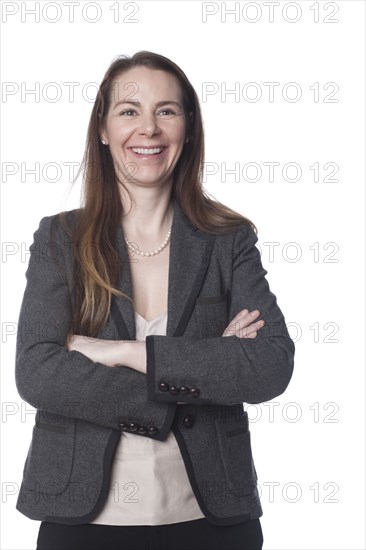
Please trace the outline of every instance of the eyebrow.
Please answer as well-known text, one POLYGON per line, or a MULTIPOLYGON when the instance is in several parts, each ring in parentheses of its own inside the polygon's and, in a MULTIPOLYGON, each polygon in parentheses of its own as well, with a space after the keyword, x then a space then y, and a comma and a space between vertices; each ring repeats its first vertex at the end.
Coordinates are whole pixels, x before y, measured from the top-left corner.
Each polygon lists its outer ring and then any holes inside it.
MULTIPOLYGON (((136 100, 128 100, 124 101, 120 101, 118 102, 114 105, 114 109, 120 105, 126 104, 130 104, 138 106, 142 106, 140 102, 136 100)), ((156 107, 159 107, 164 105, 171 104, 178 106, 180 108, 182 108, 182 106, 179 102, 171 100, 166 100, 168 101, 161 101, 157 103, 156 102, 156 107)))

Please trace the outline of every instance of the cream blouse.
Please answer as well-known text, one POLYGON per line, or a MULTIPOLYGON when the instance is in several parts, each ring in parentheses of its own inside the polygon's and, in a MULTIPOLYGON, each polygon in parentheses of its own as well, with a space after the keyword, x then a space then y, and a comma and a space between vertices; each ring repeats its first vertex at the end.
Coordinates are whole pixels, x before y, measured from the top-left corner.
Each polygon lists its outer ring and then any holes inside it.
MULTIPOLYGON (((160 525, 188 521, 205 517, 198 505, 190 484, 178 444, 171 430, 166 440, 160 441, 126 432, 122 432, 113 460, 109 493, 103 509, 91 523, 110 525, 160 525)), ((166 335, 167 313, 147 322, 139 313, 135 313, 136 329, 136 340, 145 340, 148 334, 166 335)))

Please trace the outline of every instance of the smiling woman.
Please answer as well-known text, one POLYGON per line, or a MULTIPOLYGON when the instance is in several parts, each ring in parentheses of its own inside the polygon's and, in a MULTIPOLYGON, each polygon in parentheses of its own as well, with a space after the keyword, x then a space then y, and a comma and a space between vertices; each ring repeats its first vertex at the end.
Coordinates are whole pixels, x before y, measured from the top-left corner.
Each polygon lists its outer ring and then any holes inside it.
POLYGON ((15 378, 20 396, 38 410, 16 508, 27 517, 41 521, 36 550, 175 550, 261 550, 263 541, 260 519, 262 515, 248 421, 243 403, 261 403, 284 393, 293 372, 294 348, 283 315, 268 285, 257 244, 256 228, 250 220, 207 195, 202 186, 204 152, 203 127, 198 96, 180 67, 163 55, 142 51, 131 57, 118 57, 109 67, 100 86, 90 119, 83 162, 84 192, 82 207, 43 218, 31 244, 27 279, 18 326, 28 329, 18 331, 15 378), (37 338, 38 331, 29 328, 41 325, 42 339, 37 338))
POLYGON ((165 185, 172 186, 173 171, 186 141, 186 125, 181 88, 175 76, 160 70, 153 70, 144 66, 131 69, 125 72, 116 79, 113 84, 113 100, 101 130, 101 135, 104 143, 108 145, 117 171, 128 184, 152 185, 161 187, 165 185), (132 176, 130 169, 131 163, 135 168, 132 176), (129 91, 132 87, 134 92, 129 91))

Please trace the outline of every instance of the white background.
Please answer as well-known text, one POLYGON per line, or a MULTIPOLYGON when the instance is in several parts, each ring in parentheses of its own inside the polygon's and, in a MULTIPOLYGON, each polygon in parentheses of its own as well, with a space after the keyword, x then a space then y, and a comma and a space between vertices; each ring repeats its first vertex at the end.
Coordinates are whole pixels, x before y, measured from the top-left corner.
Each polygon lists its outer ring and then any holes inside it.
POLYGON ((365 549, 364 526, 364 417, 365 388, 364 381, 364 278, 365 42, 365 3, 360 1, 276 3, 272 22, 268 2, 134 2, 81 2, 75 6, 74 22, 69 22, 69 11, 63 2, 31 2, 2 2, 2 281, 2 528, 2 549, 34 549, 40 522, 29 519, 14 509, 34 420, 34 410, 20 400, 14 381, 15 331, 24 288, 29 246, 42 217, 79 206, 80 178, 70 192, 71 178, 65 163, 80 163, 96 87, 115 56, 145 49, 166 55, 183 68, 200 97, 206 133, 206 161, 209 165, 205 188, 216 198, 252 219, 258 228, 263 265, 296 344, 295 371, 287 391, 272 402, 256 406, 246 406, 251 419, 252 444, 264 514, 261 519, 265 550, 356 550, 365 549), (257 182, 252 167, 244 178, 247 163, 256 163, 262 170, 257 182), (271 182, 267 162, 279 162, 271 182), (78 83, 72 100, 66 82, 78 83), (39 162, 39 176, 25 172, 34 168, 39 162), (29 11, 38 5, 39 21, 29 11), (238 175, 224 173, 239 165, 238 175), (236 14, 225 16, 225 9, 237 9, 236 14), (269 83, 277 83, 271 100, 269 83), (316 162, 319 167, 319 182, 314 178, 316 162), (215 11, 204 22, 205 10, 215 11), (40 87, 37 96, 25 92, 40 87), (207 87, 217 93, 204 96, 207 87), (297 163, 298 179, 294 168, 286 163, 297 163), (225 94, 225 87, 240 94, 225 94), (269 243, 276 243, 272 258, 269 243), (293 102, 296 90, 302 94, 293 102), (258 101, 251 101, 259 91, 258 101))

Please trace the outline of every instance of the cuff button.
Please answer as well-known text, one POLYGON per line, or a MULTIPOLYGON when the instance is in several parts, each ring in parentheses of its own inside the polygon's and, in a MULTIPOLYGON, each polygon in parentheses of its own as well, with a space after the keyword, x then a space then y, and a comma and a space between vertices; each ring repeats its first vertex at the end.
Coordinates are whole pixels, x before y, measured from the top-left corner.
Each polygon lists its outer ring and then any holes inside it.
POLYGON ((122 431, 126 431, 128 430, 128 426, 127 423, 123 422, 120 422, 118 425, 119 429, 122 431))

